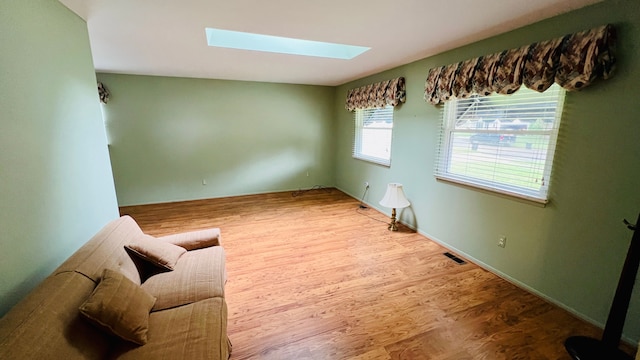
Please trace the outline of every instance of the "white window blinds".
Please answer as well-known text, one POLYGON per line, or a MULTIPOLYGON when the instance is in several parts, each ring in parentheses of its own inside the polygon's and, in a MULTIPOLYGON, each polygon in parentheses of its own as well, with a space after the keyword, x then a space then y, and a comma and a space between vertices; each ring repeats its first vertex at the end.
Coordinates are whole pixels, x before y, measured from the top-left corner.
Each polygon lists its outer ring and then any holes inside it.
POLYGON ((437 178, 524 198, 543 203, 547 203, 549 182, 564 99, 564 91, 559 85, 553 85, 542 94, 523 87, 512 95, 471 96, 465 99, 452 98, 445 103, 439 149, 435 172, 437 178))
POLYGON ((394 106, 387 105, 385 108, 355 109, 355 133, 353 147, 353 157, 387 166, 390 166, 394 106))

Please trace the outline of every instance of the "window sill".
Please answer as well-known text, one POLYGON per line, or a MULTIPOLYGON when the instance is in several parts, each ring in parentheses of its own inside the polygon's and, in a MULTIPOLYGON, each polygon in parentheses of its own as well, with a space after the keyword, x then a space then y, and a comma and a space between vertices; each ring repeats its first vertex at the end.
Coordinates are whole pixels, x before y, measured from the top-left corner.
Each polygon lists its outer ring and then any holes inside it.
POLYGON ((440 176, 435 176, 437 181, 446 183, 468 189, 481 192, 487 194, 501 197, 506 199, 518 201, 527 204, 533 205, 544 208, 549 202, 548 198, 545 200, 532 197, 503 190, 486 187, 459 179, 440 176))

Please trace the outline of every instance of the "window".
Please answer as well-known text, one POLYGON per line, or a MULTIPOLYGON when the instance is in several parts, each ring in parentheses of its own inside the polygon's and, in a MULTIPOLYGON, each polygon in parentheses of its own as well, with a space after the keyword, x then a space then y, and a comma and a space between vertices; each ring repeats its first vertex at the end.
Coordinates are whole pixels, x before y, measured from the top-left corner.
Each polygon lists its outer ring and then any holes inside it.
POLYGON ((466 99, 452 99, 445 102, 439 151, 435 174, 437 178, 523 198, 543 203, 547 203, 549 182, 564 99, 564 90, 555 84, 542 94, 523 87, 512 95, 473 96, 466 99))
POLYGON ((393 119, 393 106, 390 105, 383 108, 363 109, 355 109, 355 133, 353 151, 353 157, 359 159, 372 162, 386 166, 390 166, 393 119))

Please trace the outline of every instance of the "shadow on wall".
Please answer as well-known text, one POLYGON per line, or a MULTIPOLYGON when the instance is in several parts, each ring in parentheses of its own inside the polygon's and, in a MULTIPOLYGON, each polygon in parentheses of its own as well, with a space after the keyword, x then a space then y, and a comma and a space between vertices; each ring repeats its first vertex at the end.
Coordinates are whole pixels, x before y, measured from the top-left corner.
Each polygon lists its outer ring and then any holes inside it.
POLYGON ((20 274, 5 273, 4 276, 11 278, 16 278, 20 277, 23 279, 20 283, 15 285, 0 296, 0 317, 4 316, 8 311, 26 296, 46 277, 50 275, 53 269, 55 269, 62 261, 64 258, 61 260, 57 259, 48 261, 40 266, 27 277, 24 277, 24 272, 20 272, 20 274))
MULTIPOLYGON (((197 162, 187 157, 179 161, 174 159, 164 164, 127 164, 131 166, 148 169, 149 171, 133 173, 125 168, 114 168, 116 188, 121 206, 136 204, 188 200, 276 191, 283 191, 308 187, 323 181, 328 181, 320 171, 314 153, 305 147, 288 145, 278 149, 273 148, 268 152, 257 152, 252 149, 243 150, 239 153, 234 151, 227 151, 223 163, 218 155, 217 160, 202 155, 197 162)), ((111 148, 114 159, 123 157, 111 148)))
POLYGON ((209 173, 214 177, 216 183, 226 183, 224 190, 232 194, 246 192, 248 188, 254 191, 268 191, 272 189, 291 188, 311 186, 309 178, 305 175, 316 164, 312 154, 293 147, 289 147, 269 154, 255 154, 251 160, 246 158, 236 162, 234 166, 228 166, 221 172, 209 173))
POLYGON ((410 227, 415 230, 416 229, 418 229, 417 217, 412 207, 410 206, 400 210, 400 212, 398 218, 401 223, 410 227))

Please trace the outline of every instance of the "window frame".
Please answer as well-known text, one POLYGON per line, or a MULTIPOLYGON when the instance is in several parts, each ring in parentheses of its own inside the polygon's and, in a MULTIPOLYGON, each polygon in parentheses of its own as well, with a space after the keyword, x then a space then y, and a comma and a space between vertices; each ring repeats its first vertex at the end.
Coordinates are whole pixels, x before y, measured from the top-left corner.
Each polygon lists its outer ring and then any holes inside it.
MULTIPOLYGON (((564 106, 565 90, 555 84, 553 90, 556 94, 541 95, 540 98, 553 96, 556 102, 553 124, 549 129, 537 130, 506 130, 498 128, 491 130, 481 128, 469 129, 456 129, 456 122, 464 115, 458 116, 458 99, 454 98, 447 101, 443 107, 441 121, 441 133, 435 167, 434 174, 437 179, 460 184, 492 192, 545 204, 549 203, 549 188, 555 154, 557 147, 557 139, 564 106), (519 136, 548 136, 548 141, 539 143, 546 146, 546 156, 542 170, 542 175, 540 189, 536 190, 495 180, 487 180, 467 174, 472 170, 465 170, 466 174, 458 174, 452 171, 454 151, 461 148, 454 149, 454 138, 456 134, 469 134, 469 145, 473 150, 471 138, 475 134, 497 135, 502 142, 504 133, 512 133, 514 141, 519 136)), ((477 99, 497 97, 504 97, 501 101, 505 106, 498 109, 507 112, 522 104, 518 102, 509 102, 507 97, 515 95, 492 94, 487 96, 477 96, 477 99)), ((507 156, 501 157, 500 143, 496 147, 496 154, 493 171, 501 172, 498 166, 500 160, 509 161, 507 156)), ((472 168, 476 165, 488 165, 489 161, 472 162, 468 156, 466 166, 472 168)), ((535 168, 534 159, 526 167, 530 169, 535 168)), ((536 93, 530 90, 527 96, 533 98, 536 93)), ((537 116, 543 117, 543 115, 549 117, 549 113, 542 113, 537 116)), ((466 101, 466 98, 459 101, 466 101)), ((530 170, 532 174, 534 170, 530 170)))
POLYGON ((388 105, 382 108, 376 108, 356 109, 354 112, 354 132, 352 154, 353 158, 369 162, 388 167, 391 165, 391 154, 393 139, 394 111, 394 106, 388 105), (365 136, 369 137, 373 137, 376 131, 387 131, 390 133, 384 137, 388 137, 388 146, 385 150, 377 149, 377 151, 386 151, 389 155, 386 157, 377 156, 371 152, 367 152, 363 149, 363 145, 369 142, 369 146, 376 138, 365 139, 365 136), (384 121, 389 122, 391 126, 385 127, 365 126, 365 118, 370 117, 378 117, 384 121), (366 133, 365 130, 371 130, 366 133), (374 113, 379 112, 379 114, 374 113))

